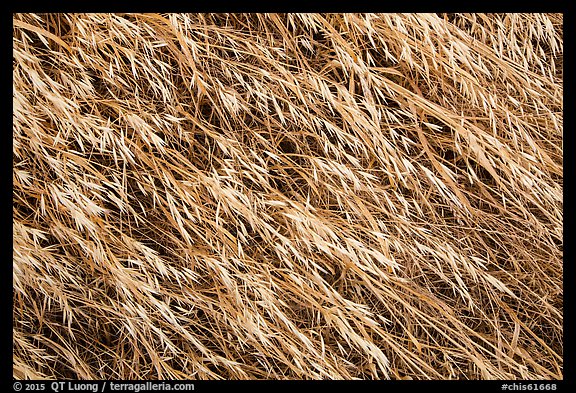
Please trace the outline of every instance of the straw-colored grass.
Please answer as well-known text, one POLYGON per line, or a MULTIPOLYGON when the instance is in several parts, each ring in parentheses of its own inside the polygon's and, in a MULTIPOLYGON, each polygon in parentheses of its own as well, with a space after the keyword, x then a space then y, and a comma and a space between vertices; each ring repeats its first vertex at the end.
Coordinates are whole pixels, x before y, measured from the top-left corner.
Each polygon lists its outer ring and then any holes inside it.
POLYGON ((563 379, 563 302, 562 14, 245 15, 181 14, 14 14, 13 21, 13 372, 14 378, 137 379, 563 379))

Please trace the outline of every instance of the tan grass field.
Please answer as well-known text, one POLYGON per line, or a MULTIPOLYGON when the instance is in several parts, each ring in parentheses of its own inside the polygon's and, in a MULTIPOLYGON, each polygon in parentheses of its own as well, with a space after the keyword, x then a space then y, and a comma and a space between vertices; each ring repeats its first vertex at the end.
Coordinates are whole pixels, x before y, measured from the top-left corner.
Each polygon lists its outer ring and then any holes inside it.
POLYGON ((563 35, 561 14, 226 14, 13 14, 13 377, 22 379, 563 379, 563 35))

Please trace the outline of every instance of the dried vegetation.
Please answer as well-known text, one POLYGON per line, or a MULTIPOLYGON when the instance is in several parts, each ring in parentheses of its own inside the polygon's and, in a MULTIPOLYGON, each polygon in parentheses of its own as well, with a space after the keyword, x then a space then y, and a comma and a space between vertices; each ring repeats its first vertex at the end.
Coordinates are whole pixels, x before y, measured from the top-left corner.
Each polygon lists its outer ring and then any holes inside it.
POLYGON ((562 100, 562 14, 263 15, 155 14, 14 14, 13 23, 13 375, 17 378, 128 379, 558 379, 563 377, 562 250, 563 213, 562 100))

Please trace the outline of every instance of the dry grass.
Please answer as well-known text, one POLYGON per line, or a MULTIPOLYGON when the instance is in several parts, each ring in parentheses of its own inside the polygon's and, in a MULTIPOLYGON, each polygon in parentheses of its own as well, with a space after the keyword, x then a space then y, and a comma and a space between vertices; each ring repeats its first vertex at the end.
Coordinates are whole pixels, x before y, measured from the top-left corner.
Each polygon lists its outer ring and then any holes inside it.
POLYGON ((15 14, 13 32, 13 374, 15 378, 164 379, 559 379, 563 377, 563 302, 562 14, 439 15, 431 14, 386 15, 207 15, 15 14))

